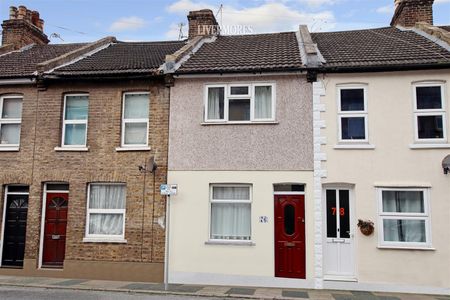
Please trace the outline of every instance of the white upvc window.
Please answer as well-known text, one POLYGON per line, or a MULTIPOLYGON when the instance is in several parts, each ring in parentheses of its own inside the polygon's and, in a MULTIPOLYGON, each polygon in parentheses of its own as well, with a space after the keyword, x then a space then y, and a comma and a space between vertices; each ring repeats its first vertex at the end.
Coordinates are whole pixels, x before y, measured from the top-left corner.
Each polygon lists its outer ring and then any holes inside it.
POLYGON ((428 189, 402 188, 378 188, 379 208, 379 245, 382 246, 405 248, 413 247, 414 248, 431 248, 431 236, 429 208, 429 193, 428 189))
POLYGON ((276 101, 275 97, 276 93, 274 83, 255 83, 251 84, 231 84, 205 85, 205 101, 204 118, 205 122, 247 123, 256 122, 271 122, 275 121, 275 107, 276 101))
POLYGON ((19 147, 20 143, 21 122, 22 114, 22 105, 23 97, 16 95, 5 95, 0 97, 0 150, 11 149, 11 147, 19 147))
POLYGON ((432 143, 437 142, 447 142, 447 128, 445 95, 444 90, 444 83, 428 82, 424 82, 422 83, 413 84, 414 104, 414 121, 415 141, 418 142, 432 143))
POLYGON ((367 97, 367 85, 346 85, 337 87, 338 95, 337 94, 338 102, 338 139, 340 143, 369 143, 368 132, 368 120, 367 97))
POLYGON ((126 185, 121 183, 92 183, 88 185, 87 211, 85 241, 112 241, 124 241, 126 205, 126 185))
POLYGON ((68 94, 64 96, 63 124, 62 133, 62 142, 60 146, 68 148, 82 148, 86 147, 87 139, 88 118, 89 94, 68 94))
POLYGON ((130 92, 123 94, 122 124, 121 145, 123 147, 144 147, 148 146, 149 116, 149 92, 130 92))
POLYGON ((251 204, 252 192, 251 185, 237 184, 214 184, 210 186, 210 235, 209 239, 212 241, 228 241, 247 242, 251 240, 251 204))

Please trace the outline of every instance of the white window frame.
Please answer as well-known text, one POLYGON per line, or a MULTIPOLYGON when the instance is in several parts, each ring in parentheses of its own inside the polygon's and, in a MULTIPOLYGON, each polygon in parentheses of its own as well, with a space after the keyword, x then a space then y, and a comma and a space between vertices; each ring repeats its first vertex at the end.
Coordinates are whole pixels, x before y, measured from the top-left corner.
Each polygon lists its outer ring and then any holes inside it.
POLYGON ((255 83, 240 83, 218 84, 209 84, 205 85, 204 96, 204 123, 220 123, 239 124, 243 124, 265 122, 275 122, 276 110, 276 84, 272 82, 259 82, 255 83), (255 118, 255 88, 259 86, 271 86, 272 95, 272 116, 269 118, 255 118), (224 119, 208 119, 208 88, 224 88, 224 119), (229 99, 235 99, 250 100, 250 120, 229 121, 229 99), (247 85, 249 93, 247 94, 235 95, 231 95, 231 87, 242 87, 247 85))
POLYGON ((252 218, 253 214, 252 205, 253 193, 251 184, 235 184, 229 183, 231 184, 210 184, 209 197, 209 213, 208 236, 208 242, 215 243, 235 243, 240 244, 238 243, 247 244, 252 243, 252 218), (211 237, 212 233, 211 229, 212 229, 212 203, 237 203, 250 204, 250 240, 224 239, 214 239, 211 237), (212 198, 213 196, 213 187, 249 187, 249 200, 232 200, 234 199, 228 200, 223 199, 217 200, 212 198))
POLYGON ((92 185, 118 185, 122 186, 126 189, 126 183, 112 183, 94 182, 88 184, 87 193, 86 219, 85 233, 85 237, 82 242, 121 242, 126 243, 125 236, 126 210, 126 192, 125 194, 124 205, 124 209, 93 209, 89 208, 90 204, 90 190, 92 185), (90 214, 123 214, 122 234, 120 235, 91 234, 89 232, 90 214))
POLYGON ((150 110, 150 93, 145 91, 141 91, 143 92, 129 92, 123 93, 122 100, 122 113, 121 140, 121 147, 124 148, 148 148, 149 128, 149 111, 147 114, 147 118, 129 119, 125 119, 125 106, 126 96, 129 95, 134 95, 138 94, 147 95, 148 97, 148 105, 150 110), (128 123, 146 123, 146 133, 145 144, 125 144, 125 124, 127 124, 128 123))
POLYGON ((87 93, 79 93, 75 94, 64 94, 63 113, 62 118, 63 122, 62 127, 62 133, 61 148, 78 148, 82 149, 86 148, 87 144, 88 121, 89 117, 89 94, 87 93), (71 97, 72 96, 87 96, 88 98, 88 115, 86 119, 84 120, 66 120, 66 105, 67 97, 71 97), (85 133, 85 141, 84 145, 65 145, 65 130, 66 124, 85 124, 86 128, 85 133))
POLYGON ((413 84, 413 102, 414 128, 414 138, 416 143, 426 143, 430 144, 435 143, 443 143, 447 142, 447 123, 446 112, 445 89, 445 84, 441 82, 433 82, 422 82, 413 84), (443 138, 428 139, 420 139, 418 129, 418 118, 421 116, 442 116, 443 132, 443 138), (440 87, 441 91, 441 109, 417 109, 417 87, 440 87))
POLYGON ((0 96, 0 131, 3 124, 8 124, 19 125, 19 143, 17 144, 1 144, 0 142, 0 151, 5 150, 16 150, 20 147, 21 127, 23 107, 23 96, 19 95, 4 95, 0 96), (20 118, 8 119, 2 119, 4 99, 6 98, 11 99, 11 98, 16 99, 21 99, 22 103, 22 107, 21 111, 20 118))
POLYGON ((338 123, 338 142, 341 144, 367 144, 369 141, 368 118, 368 92, 367 85, 363 84, 357 85, 342 85, 337 87, 337 101, 338 123), (365 130, 365 139, 352 140, 350 139, 342 139, 342 118, 355 118, 360 117, 364 118, 365 130), (358 90, 363 89, 364 99, 364 110, 360 111, 341 111, 341 90, 358 90))
POLYGON ((408 248, 419 249, 423 248, 426 249, 432 247, 431 230, 431 218, 430 213, 429 188, 377 188, 378 200, 378 227, 379 231, 378 238, 378 244, 380 248, 408 248), (384 231, 383 220, 385 219, 392 219, 396 220, 400 219, 405 220, 425 220, 425 229, 426 243, 401 242, 384 241, 384 231), (383 199, 382 192, 384 191, 403 191, 422 192, 423 196, 424 213, 407 213, 387 212, 383 212, 383 199))

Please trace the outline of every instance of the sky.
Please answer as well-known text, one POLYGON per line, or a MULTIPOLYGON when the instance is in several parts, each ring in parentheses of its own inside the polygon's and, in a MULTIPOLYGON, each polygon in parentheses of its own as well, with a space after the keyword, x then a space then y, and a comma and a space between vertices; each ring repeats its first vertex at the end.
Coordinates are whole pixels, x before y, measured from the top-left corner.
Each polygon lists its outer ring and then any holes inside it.
MULTIPOLYGON (((308 24, 310 31, 335 31, 389 26, 394 8, 394 0, 234 0, 173 0, 167 1, 153 0, 0 0, 0 16, 2 20, 8 19, 9 6, 25 5, 29 9, 39 11, 42 19, 45 21, 44 30, 49 37, 52 43, 64 43, 94 41, 106 36, 114 36, 123 41, 144 41, 177 40, 180 35, 180 23, 185 36, 187 29, 187 13, 191 10, 209 8, 216 14, 216 18, 226 34, 247 33, 258 33, 296 30, 299 24, 308 24)), ((436 25, 450 24, 450 0, 435 0, 434 9, 434 21, 436 25)))

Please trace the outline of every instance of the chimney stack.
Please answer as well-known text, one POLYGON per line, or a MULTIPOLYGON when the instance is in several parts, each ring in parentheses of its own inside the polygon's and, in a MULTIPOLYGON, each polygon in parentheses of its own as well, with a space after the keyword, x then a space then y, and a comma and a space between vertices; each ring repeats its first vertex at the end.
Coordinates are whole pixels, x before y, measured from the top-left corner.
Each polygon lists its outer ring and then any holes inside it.
POLYGON ((13 45, 16 50, 31 44, 48 44, 49 40, 43 31, 43 27, 44 21, 40 17, 39 12, 29 10, 24 6, 20 6, 17 8, 11 5, 9 12, 9 20, 4 20, 2 24, 3 31, 2 36, 2 45, 13 45))
POLYGON ((433 12, 432 7, 435 0, 395 0, 395 10, 394 15, 391 22, 391 26, 414 27, 417 22, 425 22, 433 26, 433 12))
POLYGON ((220 32, 220 28, 213 13, 210 9, 203 9, 198 11, 190 11, 187 17, 189 22, 189 31, 188 38, 191 39, 195 38, 197 36, 209 36, 218 35, 220 32))

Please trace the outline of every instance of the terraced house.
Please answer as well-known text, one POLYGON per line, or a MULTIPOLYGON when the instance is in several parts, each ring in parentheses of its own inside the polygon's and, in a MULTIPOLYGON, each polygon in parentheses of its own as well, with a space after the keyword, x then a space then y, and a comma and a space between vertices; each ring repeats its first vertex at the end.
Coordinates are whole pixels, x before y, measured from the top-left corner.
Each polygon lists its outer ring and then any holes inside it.
POLYGON ((166 56, 184 46, 184 42, 124 43, 108 37, 92 43, 49 45, 37 12, 31 12, 24 7, 12 8, 9 20, 3 22, 3 43, 0 59, 0 183, 2 187, 2 202, 1 265, 0 274, 8 274, 79 278, 94 278, 145 281, 163 281, 165 200, 158 194, 159 185, 166 182, 169 109, 169 84, 158 71, 166 56))

